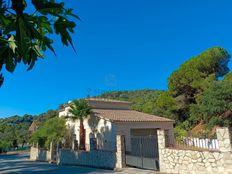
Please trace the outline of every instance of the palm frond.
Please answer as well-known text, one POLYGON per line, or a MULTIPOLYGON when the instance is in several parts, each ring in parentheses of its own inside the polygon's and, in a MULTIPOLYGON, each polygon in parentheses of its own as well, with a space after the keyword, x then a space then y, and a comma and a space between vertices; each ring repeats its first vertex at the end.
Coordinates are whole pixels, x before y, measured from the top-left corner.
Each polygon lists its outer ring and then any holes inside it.
POLYGON ((91 105, 90 107, 87 101, 82 99, 83 100, 78 100, 72 101, 74 102, 70 105, 70 109, 69 112, 70 112, 72 116, 68 117, 71 118, 73 120, 82 120, 87 117, 92 113, 93 113, 92 110, 91 105))

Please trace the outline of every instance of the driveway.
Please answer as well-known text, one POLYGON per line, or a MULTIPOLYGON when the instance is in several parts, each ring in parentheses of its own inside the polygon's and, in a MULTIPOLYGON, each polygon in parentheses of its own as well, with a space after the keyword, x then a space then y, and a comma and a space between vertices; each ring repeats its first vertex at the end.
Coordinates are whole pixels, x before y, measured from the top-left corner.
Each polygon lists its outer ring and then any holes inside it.
POLYGON ((71 174, 154 174, 154 172, 144 170, 129 168, 121 170, 123 171, 115 172, 111 170, 104 170, 92 168, 83 167, 71 166, 58 166, 54 164, 51 164, 43 162, 36 162, 28 160, 29 155, 27 154, 19 154, 17 155, 1 155, 0 158, 0 173, 3 174, 32 174, 62 174, 66 173, 71 174))

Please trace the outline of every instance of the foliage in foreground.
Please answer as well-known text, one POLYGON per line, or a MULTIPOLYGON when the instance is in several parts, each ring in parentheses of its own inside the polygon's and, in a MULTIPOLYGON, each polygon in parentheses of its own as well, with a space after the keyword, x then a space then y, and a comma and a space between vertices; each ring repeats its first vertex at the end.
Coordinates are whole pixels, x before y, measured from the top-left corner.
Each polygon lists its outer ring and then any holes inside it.
MULTIPOLYGON (((74 48, 71 36, 70 34, 74 32, 76 25, 70 18, 74 18, 79 19, 79 17, 73 13, 73 9, 69 9, 65 6, 64 2, 53 0, 32 0, 30 3, 33 8, 34 12, 29 12, 26 0, 0 0, 0 49, 0 72, 5 64, 6 71, 13 72, 18 63, 22 63, 28 66, 28 70, 32 69, 36 61, 40 58, 44 58, 43 52, 45 52, 49 48, 55 55, 55 51, 53 47, 53 39, 52 35, 58 35, 61 39, 62 43, 67 46, 70 44, 74 48)), ((0 87, 4 79, 2 75, 0 75, 0 87)))

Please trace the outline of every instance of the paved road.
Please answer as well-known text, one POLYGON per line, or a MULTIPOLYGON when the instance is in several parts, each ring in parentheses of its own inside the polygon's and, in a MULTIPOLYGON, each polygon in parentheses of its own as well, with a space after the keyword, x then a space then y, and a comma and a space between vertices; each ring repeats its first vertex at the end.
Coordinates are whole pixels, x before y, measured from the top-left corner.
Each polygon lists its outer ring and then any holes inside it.
POLYGON ((120 172, 115 172, 111 170, 103 170, 99 169, 82 167, 72 166, 58 166, 54 164, 50 164, 42 162, 36 162, 28 160, 28 154, 23 154, 19 155, 1 155, 0 158, 0 174, 52 174, 102 174, 153 174, 153 172, 149 171, 142 170, 130 168, 124 170, 120 172))

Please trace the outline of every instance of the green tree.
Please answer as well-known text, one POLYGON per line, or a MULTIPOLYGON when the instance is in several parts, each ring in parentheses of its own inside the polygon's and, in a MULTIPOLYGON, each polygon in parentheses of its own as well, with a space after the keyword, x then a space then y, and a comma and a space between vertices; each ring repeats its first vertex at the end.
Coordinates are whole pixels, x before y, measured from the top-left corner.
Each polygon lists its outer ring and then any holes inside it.
POLYGON ((54 118, 58 116, 58 112, 55 110, 48 110, 47 112, 40 114, 34 117, 34 121, 35 120, 41 124, 42 125, 48 120, 52 118, 54 118))
POLYGON ((9 142, 7 141, 1 141, 0 139, 0 153, 6 152, 11 146, 9 142))
POLYGON ((231 72, 227 74, 226 74, 224 78, 224 80, 231 80, 232 78, 232 72, 231 72))
POLYGON ((92 112, 92 110, 87 101, 82 99, 83 100, 76 100, 70 105, 71 109, 68 111, 73 115, 67 117, 70 118, 74 121, 79 120, 80 122, 80 129, 79 133, 80 141, 80 148, 81 150, 85 150, 85 131, 83 123, 84 118, 88 117, 92 112))
POLYGON ((191 129, 192 125, 198 122, 196 117, 191 114, 193 110, 197 111, 194 113, 200 112, 194 106, 200 98, 203 92, 209 88, 211 84, 218 80, 219 77, 223 77, 225 75, 229 72, 228 64, 230 56, 226 50, 218 47, 214 47, 207 50, 197 56, 190 59, 182 64, 178 70, 174 71, 171 75, 168 80, 168 90, 165 96, 160 96, 158 104, 158 109, 169 115, 176 115, 176 121, 185 129, 191 129), (169 102, 172 100, 173 104, 169 102), (175 106, 175 109, 171 108, 175 106), (174 102, 171 98, 175 100, 174 102))
POLYGON ((211 128, 216 125, 223 126, 227 126, 232 123, 232 79, 225 79, 227 80, 218 81, 213 83, 202 95, 198 100, 196 104, 193 107, 191 115, 194 115, 199 117, 195 119, 202 120, 208 125, 208 128, 211 128))
POLYGON ((156 113, 159 115, 165 116, 173 119, 177 120, 178 114, 177 116, 178 105, 176 101, 173 97, 168 94, 168 92, 162 92, 164 93, 160 94, 156 101, 155 105, 156 107, 156 113))
POLYGON ((45 122, 43 126, 38 129, 39 130, 34 133, 33 133, 30 139, 30 143, 39 143, 40 147, 41 146, 45 145, 46 149, 47 147, 48 149, 51 142, 55 144, 60 142, 64 137, 66 130, 65 120, 61 118, 56 117, 51 119, 50 119, 45 122))
POLYGON ((172 73, 168 80, 168 89, 171 95, 175 97, 179 96, 180 95, 185 95, 191 103, 195 101, 195 95, 201 93, 205 87, 204 84, 205 79, 209 77, 209 76, 214 77, 215 77, 215 81, 218 77, 221 77, 229 72, 228 64, 230 56, 226 50, 222 48, 216 47, 209 49, 197 56, 192 58, 181 65, 180 68, 172 73))
MULTIPOLYGON (((28 13, 26 0, 0 0, 0 68, 0 72, 4 64, 7 71, 12 72, 14 71, 17 64, 22 62, 23 64, 28 65, 28 70, 32 69, 36 61, 40 58, 44 58, 43 52, 45 52, 49 48, 55 55, 55 51, 52 46, 53 42, 52 35, 54 34, 59 35, 63 44, 67 46, 70 44, 74 48, 72 40, 70 33, 73 33, 76 25, 69 17, 73 17, 79 20, 79 17, 73 13, 73 9, 66 8, 64 2, 59 2, 55 0, 31 0, 31 4, 34 8, 34 13, 28 13)), ((0 75, 0 85, 2 84, 4 79, 2 75, 0 75)))
POLYGON ((20 147, 24 147, 24 145, 28 142, 29 136, 28 126, 27 126, 23 124, 20 124, 16 126, 16 134, 17 142, 22 146, 20 147))

